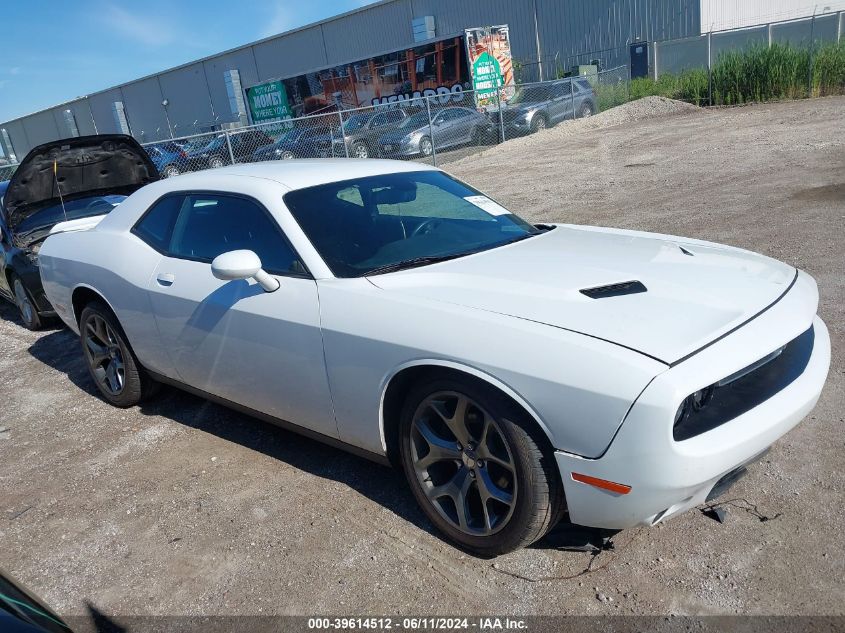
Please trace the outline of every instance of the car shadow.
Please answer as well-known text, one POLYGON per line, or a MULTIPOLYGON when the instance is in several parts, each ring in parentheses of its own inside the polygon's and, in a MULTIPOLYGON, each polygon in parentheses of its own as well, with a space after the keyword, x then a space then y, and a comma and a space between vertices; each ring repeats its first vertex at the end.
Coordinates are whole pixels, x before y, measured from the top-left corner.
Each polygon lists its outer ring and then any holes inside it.
MULTIPOLYGON (((401 472, 241 413, 172 387, 163 387, 162 392, 137 408, 142 414, 167 418, 185 426, 211 434, 290 465, 315 476, 344 484, 422 530, 440 538, 439 534, 418 506, 409 489, 401 472)), ((33 343, 28 351, 35 359, 67 375, 71 382, 86 393, 99 397, 99 393, 89 376, 76 335, 66 328, 47 333, 33 343)), ((571 525, 563 521, 542 540, 534 544, 531 548, 589 551, 589 543, 600 545, 601 536, 599 532, 571 525)))

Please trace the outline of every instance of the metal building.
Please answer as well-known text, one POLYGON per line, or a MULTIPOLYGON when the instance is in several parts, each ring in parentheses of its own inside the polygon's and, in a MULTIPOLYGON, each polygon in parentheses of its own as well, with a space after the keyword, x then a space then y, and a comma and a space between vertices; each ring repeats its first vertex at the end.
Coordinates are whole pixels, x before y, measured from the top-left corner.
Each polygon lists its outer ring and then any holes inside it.
POLYGON ((465 28, 508 24, 513 58, 523 81, 551 78, 574 65, 597 62, 605 68, 629 63, 630 43, 687 37, 701 33, 701 3, 697 0, 383 0, 366 7, 61 104, 42 111, 0 124, 0 144, 6 156, 20 158, 35 145, 59 138, 96 133, 127 132, 144 142, 245 124, 248 118, 244 102, 244 89, 272 80, 284 80, 304 108, 309 95, 330 92, 328 87, 338 85, 341 95, 346 84, 388 79, 403 64, 428 73, 429 64, 438 79, 444 71, 460 78, 464 72, 460 39, 465 28))

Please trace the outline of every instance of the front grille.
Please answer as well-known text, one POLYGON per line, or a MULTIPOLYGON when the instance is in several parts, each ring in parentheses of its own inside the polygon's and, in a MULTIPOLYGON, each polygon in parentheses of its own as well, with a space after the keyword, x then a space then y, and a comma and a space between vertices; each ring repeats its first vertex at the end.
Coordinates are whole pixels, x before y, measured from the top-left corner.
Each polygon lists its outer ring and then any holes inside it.
POLYGON ((814 346, 814 331, 813 326, 787 344, 779 354, 766 357, 771 359, 763 364, 759 361, 698 393, 704 392, 706 401, 696 402, 692 395, 684 401, 679 417, 673 428, 673 436, 676 441, 683 441, 702 434, 730 421, 758 406, 794 382, 805 370, 810 360, 814 346))

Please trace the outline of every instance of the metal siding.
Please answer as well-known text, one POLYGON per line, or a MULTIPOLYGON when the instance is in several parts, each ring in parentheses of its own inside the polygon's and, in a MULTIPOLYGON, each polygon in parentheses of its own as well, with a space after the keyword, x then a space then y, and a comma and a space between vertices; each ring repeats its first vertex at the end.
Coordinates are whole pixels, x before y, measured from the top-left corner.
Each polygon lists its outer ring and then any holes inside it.
POLYGON ((117 100, 122 100, 122 96, 118 87, 110 90, 92 95, 88 97, 89 104, 94 115, 98 132, 102 134, 115 133, 119 133, 120 131, 114 118, 113 111, 113 102, 117 100))
POLYGON ((400 0, 392 3, 375 5, 368 10, 352 14, 341 19, 333 20, 322 25, 322 32, 328 65, 340 64, 364 59, 387 50, 399 49, 414 44, 411 20, 413 16, 409 0, 400 0))
POLYGON ((63 136, 56 124, 55 120, 50 111, 44 111, 32 115, 22 120, 25 130, 27 139, 32 147, 54 140, 63 136))
MULTIPOLYGON (((208 119, 219 122, 231 122, 239 120, 236 114, 232 113, 224 77, 225 72, 229 70, 238 70, 243 88, 257 84, 261 79, 257 69, 252 48, 246 48, 204 61, 204 73, 213 106, 214 116, 208 119)), ((208 93, 204 99, 208 104, 208 93)))
POLYGON ((159 85, 157 77, 152 77, 140 81, 124 85, 120 88, 124 98, 124 106, 126 115, 132 135, 143 142, 162 139, 170 136, 167 120, 162 102, 163 98, 159 85))
MULTIPOLYGON (((161 94, 169 101, 167 111, 173 126, 173 134, 177 136, 196 133, 195 121, 199 124, 209 124, 213 119, 207 83, 203 64, 198 64, 159 75, 161 94)), ((221 72, 220 83, 223 81, 221 72)))
POLYGON ((702 19, 701 27, 703 32, 736 28, 766 24, 770 22, 787 20, 812 16, 814 12, 820 14, 845 10, 845 0, 827 0, 822 3, 815 3, 811 0, 744 0, 740 2, 733 0, 700 0, 702 19))
MULTIPOLYGON (((0 128, 6 129, 10 137, 17 160, 21 161, 34 145, 29 143, 23 123, 23 119, 19 119, 0 125, 0 128)), ((8 148, 6 148, 8 157, 8 148)))
POLYGON ((240 66, 242 86, 246 88, 261 81, 278 78, 285 78, 328 65, 323 44, 321 26, 316 26, 256 44, 246 51, 252 57, 253 50, 255 61, 251 63, 255 75, 244 75, 245 68, 240 66))
POLYGON ((598 58, 610 66, 629 63, 628 46, 633 41, 644 40, 652 42, 656 39, 683 37, 698 33, 700 16, 698 0, 593 0, 586 2, 575 0, 537 0, 542 51, 545 58, 559 54, 559 65, 566 71, 571 64, 589 62, 591 58, 598 58))

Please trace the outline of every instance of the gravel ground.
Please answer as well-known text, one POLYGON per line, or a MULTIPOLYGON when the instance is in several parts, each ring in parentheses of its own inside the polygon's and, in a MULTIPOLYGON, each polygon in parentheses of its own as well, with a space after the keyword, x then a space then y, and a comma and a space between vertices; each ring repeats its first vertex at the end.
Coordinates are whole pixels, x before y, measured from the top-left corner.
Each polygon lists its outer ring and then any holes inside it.
POLYGON ((563 529, 528 549, 489 562, 463 554, 438 538, 413 501, 400 474, 170 389, 148 405, 124 411, 111 408, 93 394, 76 341, 66 329, 32 333, 19 326, 11 306, 0 305, 0 373, 4 380, 0 412, 0 565, 32 588, 64 615, 86 614, 89 604, 105 614, 479 614, 488 612, 519 614, 844 614, 845 575, 843 415, 845 400, 844 333, 845 97, 708 111, 652 99, 516 141, 450 165, 449 169, 531 220, 583 223, 653 230, 724 242, 760 251, 804 268, 819 280, 822 313, 831 331, 835 354, 827 386, 813 415, 786 437, 731 492, 724 525, 693 511, 652 529, 637 529, 615 535, 615 550, 595 555, 560 550, 573 533, 563 529))

